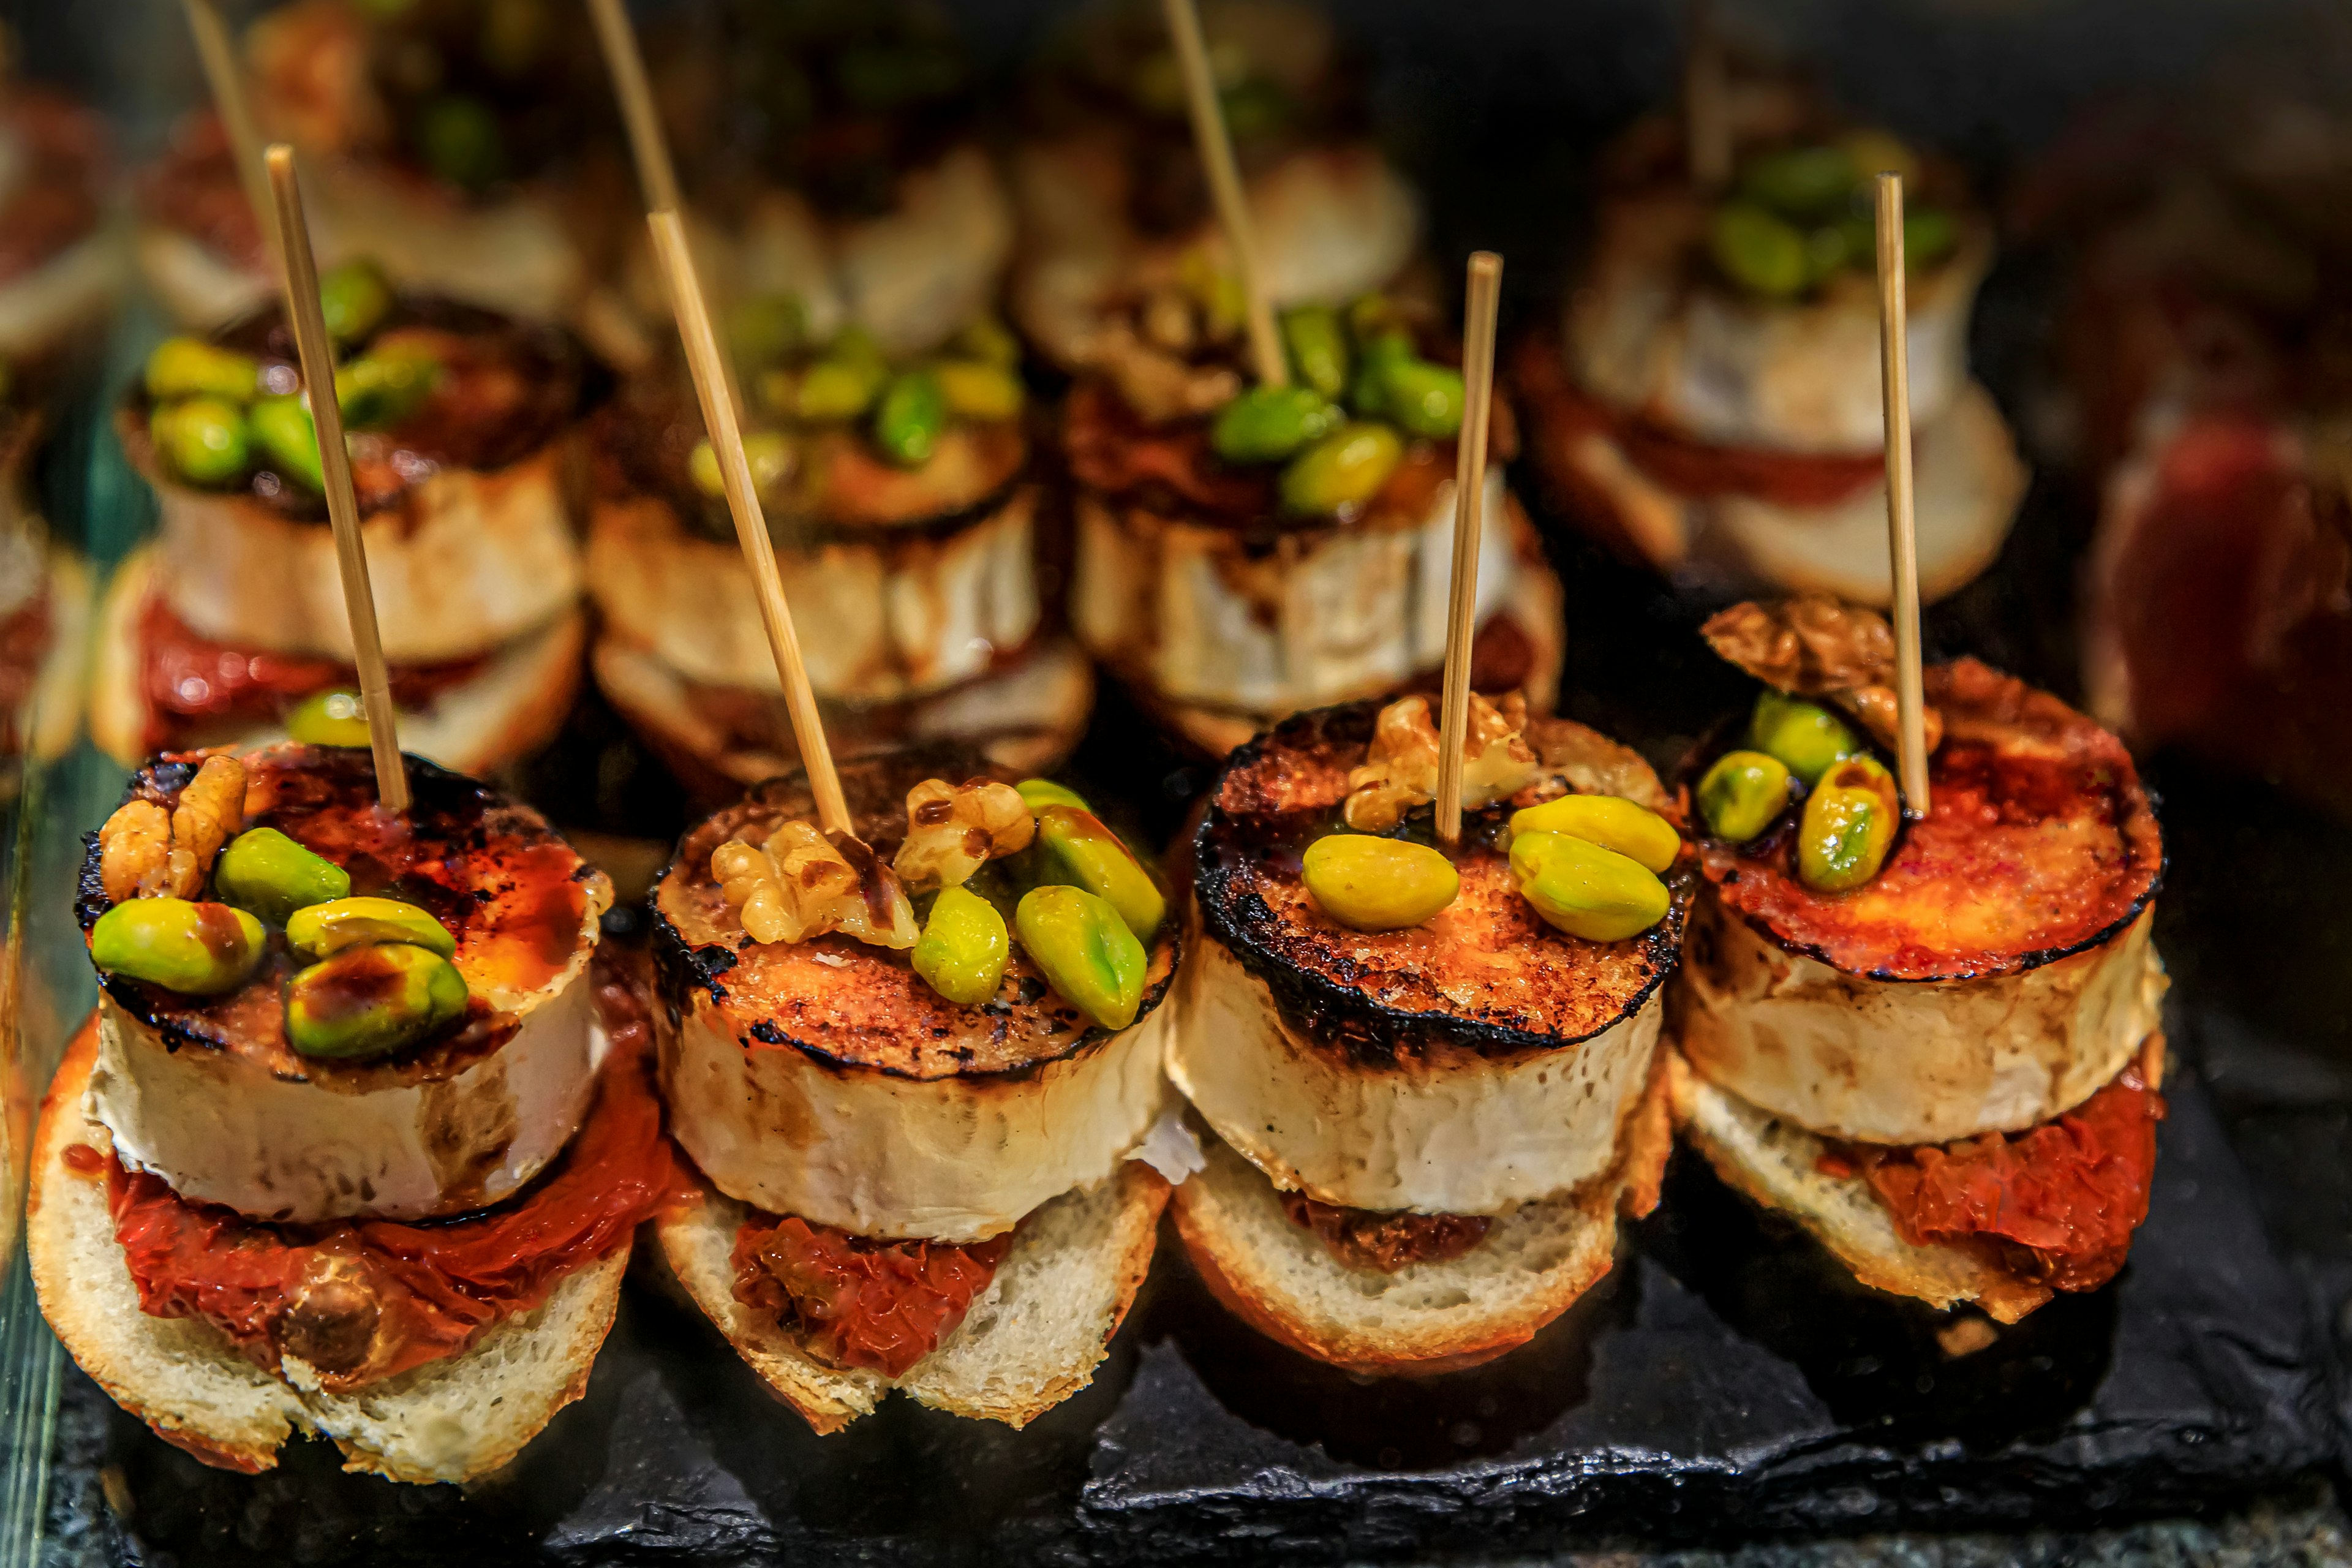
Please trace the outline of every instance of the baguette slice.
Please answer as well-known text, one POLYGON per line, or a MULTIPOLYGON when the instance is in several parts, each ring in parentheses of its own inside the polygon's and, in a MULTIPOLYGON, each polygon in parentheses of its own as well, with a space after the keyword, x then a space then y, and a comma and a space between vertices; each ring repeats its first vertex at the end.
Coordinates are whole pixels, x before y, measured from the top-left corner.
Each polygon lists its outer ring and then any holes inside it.
POLYGON ((1362 1376, 1429 1375, 1475 1367, 1526 1343, 1601 1279, 1614 1264, 1618 1216, 1640 1217, 1654 1209, 1673 1142, 1664 1076, 1654 1069, 1648 1089, 1625 1120, 1617 1166, 1566 1195, 1528 1204, 1497 1217, 1484 1240, 1458 1259, 1413 1264, 1391 1274, 1347 1268, 1313 1233, 1287 1218, 1277 1190, 1263 1173, 1213 1135, 1202 1138, 1209 1163, 1174 1193, 1172 1215, 1192 1265, 1222 1304, 1261 1332, 1293 1350, 1362 1376))
POLYGON ((1675 1050, 1665 1053, 1675 1121, 1685 1138, 1703 1154, 1723 1180, 1762 1207, 1787 1215, 1818 1240, 1865 1285, 1945 1309, 1970 1301, 2000 1322, 2012 1324, 2048 1301, 2053 1292, 2003 1268, 1990 1247, 1957 1243, 1921 1245, 1906 1240, 1867 1182, 1858 1176, 1834 1177, 1817 1168, 1826 1143, 1801 1127, 1759 1109, 1697 1075, 1675 1050))
POLYGON ((82 1110, 97 1039, 94 1023, 76 1035, 44 1100, 34 1144, 27 1209, 28 1257, 40 1307, 72 1358, 110 1396, 166 1440, 212 1465, 254 1474, 275 1467, 280 1445, 297 1430, 334 1440, 351 1469, 414 1483, 467 1481, 505 1466, 563 1407, 580 1397, 614 1316, 628 1257, 626 1248, 568 1275, 539 1309, 500 1321, 467 1351, 342 1396, 320 1390, 302 1362, 289 1357, 283 1380, 246 1359, 211 1324, 145 1315, 115 1233, 103 1175, 85 1174, 64 1163, 71 1144, 108 1152, 109 1134, 82 1110))
POLYGON ((1018 1429, 1087 1385, 1150 1268, 1160 1214, 1169 1200, 1169 1184, 1147 1164, 1131 1160, 1092 1191, 1075 1190, 1045 1205, 1023 1223, 988 1288, 975 1299, 963 1322, 932 1352, 896 1383, 877 1371, 831 1368, 808 1355, 792 1334, 751 1310, 735 1297, 732 1254, 738 1229, 753 1211, 707 1188, 700 1203, 667 1214, 656 1224, 661 1253, 679 1286, 764 1382, 823 1436, 872 1412, 894 1385, 926 1405, 961 1415, 998 1420, 1018 1429))

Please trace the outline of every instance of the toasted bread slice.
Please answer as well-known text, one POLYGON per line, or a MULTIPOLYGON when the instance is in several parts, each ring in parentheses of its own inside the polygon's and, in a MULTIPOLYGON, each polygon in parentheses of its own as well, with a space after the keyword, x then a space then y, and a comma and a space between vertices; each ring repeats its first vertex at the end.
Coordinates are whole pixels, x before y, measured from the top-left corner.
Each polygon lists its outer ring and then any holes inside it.
POLYGON ((1169 1184, 1149 1166, 1133 1160, 1091 1191, 1073 1191, 1043 1206, 1022 1224, 988 1288, 974 1300, 963 1322, 932 1352, 896 1383, 877 1371, 833 1368, 809 1356, 793 1335, 744 1306, 734 1295, 733 1249, 738 1230, 753 1211, 708 1189, 700 1204, 666 1215, 656 1226, 662 1256, 682 1289, 759 1375, 821 1434, 830 1434, 872 1411, 894 1385, 932 1408, 1022 1427, 1088 1384, 1148 1271, 1169 1184))
POLYGON ((1817 1239, 1865 1285, 1945 1309, 1970 1301, 2001 1322, 2013 1323, 2049 1300, 2053 1292, 2003 1268, 1990 1247, 1960 1244, 1917 1245, 1905 1239, 1866 1180, 1826 1174, 1818 1166, 1827 1144, 1802 1128, 1761 1110, 1693 1072, 1677 1051, 1664 1052, 1675 1122, 1724 1181, 1765 1208, 1786 1214, 1817 1239))
POLYGON ((1220 1140, 1204 1135, 1208 1166, 1177 1189, 1171 1206, 1192 1265, 1220 1301, 1259 1331, 1293 1350, 1359 1374, 1421 1376, 1474 1367, 1522 1345, 1592 1288, 1613 1267, 1619 1214, 1638 1218, 1654 1207, 1672 1139, 1664 1073, 1654 1070, 1642 1101, 1627 1119, 1616 1167, 1562 1197, 1527 1204, 1497 1217, 1481 1243, 1456 1259, 1412 1264, 1389 1274, 1341 1266, 1312 1231, 1291 1221, 1272 1182, 1220 1140))
MULTIPOLYGON (((580 683, 586 637, 585 612, 574 607, 491 653, 476 673, 438 694, 425 711, 401 715, 402 748, 461 773, 488 773, 536 750, 560 731, 580 683)), ((127 767, 136 767, 154 749, 148 743, 152 711, 145 693, 138 626, 162 563, 152 546, 142 546, 120 562, 102 598, 90 685, 89 722, 93 740, 103 752, 127 767)), ((256 744, 283 736, 278 726, 231 721, 170 735, 172 747, 256 744)))
POLYGON ((303 1363, 289 1357, 283 1379, 246 1360, 208 1322, 147 1316, 114 1233, 104 1176, 66 1163, 67 1150, 78 1144, 105 1156, 110 1136, 82 1110, 97 1044, 94 1026, 74 1039, 43 1101, 33 1152, 27 1213, 28 1256, 40 1307, 70 1355, 114 1400, 164 1438, 210 1464, 254 1474, 275 1467, 279 1447, 297 1430, 334 1440, 345 1456, 346 1468, 409 1482, 460 1482, 488 1474, 509 1462, 563 1406, 579 1398, 614 1316, 628 1255, 625 1249, 570 1274, 540 1308, 499 1323, 468 1350, 342 1396, 325 1393, 303 1363))

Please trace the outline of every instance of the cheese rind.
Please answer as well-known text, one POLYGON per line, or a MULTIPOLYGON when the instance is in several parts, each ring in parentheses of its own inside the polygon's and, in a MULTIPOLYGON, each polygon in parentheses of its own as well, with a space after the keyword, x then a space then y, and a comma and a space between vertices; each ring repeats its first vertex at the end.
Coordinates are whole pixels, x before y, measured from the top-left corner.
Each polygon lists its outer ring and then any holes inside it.
POLYGON ((2022 1131, 2071 1110, 2116 1077, 2158 1027, 2167 978, 2150 939, 2152 910, 2094 948, 2020 972, 1949 982, 1890 982, 1850 974, 1780 945, 1704 894, 1696 908, 1677 985, 1673 1028, 1693 1069, 1761 1110, 1822 1135, 1890 1145, 1940 1143, 1988 1132, 2022 1131))
POLYGON ((604 1037, 593 1016, 594 981, 583 956, 564 979, 534 997, 507 1041, 452 1077, 351 1093, 278 1075, 249 1055, 173 1040, 101 994, 98 1058, 89 1084, 88 1115, 106 1127, 125 1166, 154 1172, 185 1199, 220 1204, 254 1217, 299 1223, 353 1216, 417 1219, 480 1208, 517 1191, 561 1152, 585 1115, 604 1037))
POLYGON ((1568 1192, 1609 1169, 1616 1160, 1620 1128, 1642 1095, 1660 1033, 1664 1002, 1654 993, 1634 1011, 1588 1039, 1558 1047, 1489 1056, 1465 1050, 1433 1051, 1384 1067, 1361 1063, 1305 1038, 1283 1021, 1268 989, 1223 944, 1206 936, 1191 945, 1180 981, 1168 1073, 1217 1133, 1283 1188, 1349 1208, 1433 1214, 1496 1214, 1568 1192))
POLYGON ((1149 1131, 1164 1104, 1161 1066, 1169 1010, 1162 1005, 1126 1030, 1027 1068, 920 1079, 825 1059, 796 1046, 739 1041, 706 996, 699 996, 677 1025, 663 1028, 662 1080, 675 1136, 714 1186, 741 1203, 864 1236, 969 1243, 1003 1233, 1041 1204, 1109 1175, 1149 1131))

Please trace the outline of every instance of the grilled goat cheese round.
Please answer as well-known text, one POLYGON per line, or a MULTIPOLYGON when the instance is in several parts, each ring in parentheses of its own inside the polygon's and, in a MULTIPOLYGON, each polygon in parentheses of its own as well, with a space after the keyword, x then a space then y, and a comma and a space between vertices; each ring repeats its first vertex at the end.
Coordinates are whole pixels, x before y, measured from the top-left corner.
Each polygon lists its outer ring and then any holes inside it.
MULTIPOLYGON (((1016 945, 996 999, 976 1008, 951 1004, 914 973, 907 954, 831 934, 794 943, 752 943, 709 871, 711 851, 740 833, 814 813, 799 777, 768 783, 690 832, 654 894, 661 956, 676 1020, 663 1037, 662 1077, 676 1136, 714 1186, 739 1202, 862 1236, 967 1243, 1003 1233, 1046 1201, 1110 1176, 1163 1109, 1161 1000, 1174 974, 1178 947, 1171 920, 1150 948, 1142 1013, 1124 1030, 1097 1027, 1054 991, 1016 945)), ((844 789, 866 843, 887 860, 905 833, 905 791, 927 777, 960 781, 992 772, 969 751, 931 747, 870 759, 842 769, 844 789)))
MULTIPOLYGON (((479 1208, 515 1192, 554 1158, 577 1129, 591 1096, 599 1046, 589 970, 612 889, 530 809, 508 803, 469 780, 412 758, 407 766, 415 800, 404 820, 378 815, 367 752, 285 745, 249 755, 247 826, 274 827, 346 868, 356 892, 380 893, 428 907, 457 936, 456 963, 471 993, 467 1014, 423 1046, 378 1061, 333 1061, 297 1055, 285 1040, 283 982, 294 966, 280 940, 247 984, 222 997, 184 996, 106 974, 89 1107, 127 1166, 155 1172, 182 1196, 274 1221, 308 1222, 351 1215, 414 1220, 479 1208)), ((166 760, 138 774, 133 793, 167 801, 184 784, 193 765, 166 760)), ((106 909, 94 843, 83 873, 82 917, 86 926, 106 909)))
MULTIPOLYGON (((1548 926, 1520 894, 1494 837, 1508 813, 1500 806, 1465 819, 1463 848, 1452 858, 1462 886, 1453 904, 1416 928, 1366 933, 1338 926, 1318 909, 1301 880, 1299 853, 1336 826, 1349 769, 1362 760, 1376 710, 1363 703, 1303 715, 1234 753, 1193 845, 1202 937, 1189 956, 1169 1072, 1216 1133, 1282 1188, 1351 1209, 1488 1215, 1573 1190, 1615 1165, 1621 1129, 1643 1097, 1660 1029, 1662 983, 1676 959, 1690 879, 1682 876, 1667 919, 1640 936, 1613 944, 1585 942, 1548 926)), ((1527 736, 1549 771, 1575 789, 1622 795, 1657 809, 1667 804, 1654 774, 1632 753, 1571 721, 1538 720, 1527 736)))
POLYGON ((2163 852, 2154 811, 2122 742, 2063 702, 1969 658, 1928 670, 1926 695, 1944 718, 1944 741, 1930 759, 1930 816, 1907 825, 1876 879, 1854 892, 1815 894, 1791 874, 1785 830, 1740 847, 1708 841, 1701 858, 1707 882, 1676 991, 1672 1028, 1694 1069, 1755 1106, 1817 1132, 1886 1145, 1933 1143, 2030 1127, 2072 1109, 2116 1077, 2156 1030, 2166 982, 2148 934, 2163 852))

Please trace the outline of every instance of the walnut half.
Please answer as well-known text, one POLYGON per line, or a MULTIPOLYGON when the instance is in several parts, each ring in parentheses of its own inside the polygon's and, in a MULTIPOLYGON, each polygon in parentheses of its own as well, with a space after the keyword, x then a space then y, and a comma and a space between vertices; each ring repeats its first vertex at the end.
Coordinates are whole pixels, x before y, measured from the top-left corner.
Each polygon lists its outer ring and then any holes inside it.
POLYGON ((1029 846, 1036 826, 1030 806, 1012 785, 976 777, 958 786, 935 778, 922 781, 907 793, 908 834, 892 863, 898 877, 910 889, 920 892, 963 883, 987 860, 1012 855, 1029 846))
POLYGON ((793 819, 778 826, 761 845, 737 837, 712 851, 710 870, 730 907, 738 910, 747 932, 756 942, 798 942, 832 931, 871 944, 894 948, 912 947, 919 935, 907 895, 895 876, 858 840, 845 837, 835 841, 805 821, 793 819))
POLYGON ((108 897, 117 903, 134 897, 194 898, 201 892, 220 848, 242 829, 247 777, 241 762, 225 754, 208 757, 183 790, 171 812, 152 800, 133 799, 116 810, 100 830, 100 879, 108 897))
MULTIPOLYGON (((1349 826, 1362 831, 1382 831, 1394 826, 1408 811, 1435 799, 1441 735, 1426 698, 1411 696, 1390 704, 1380 712, 1365 763, 1350 772, 1343 817, 1349 826)), ((1477 809, 1515 794, 1535 779, 1541 767, 1523 735, 1527 716, 1524 697, 1509 693, 1497 705, 1473 692, 1465 740, 1461 805, 1466 810, 1477 809)))

